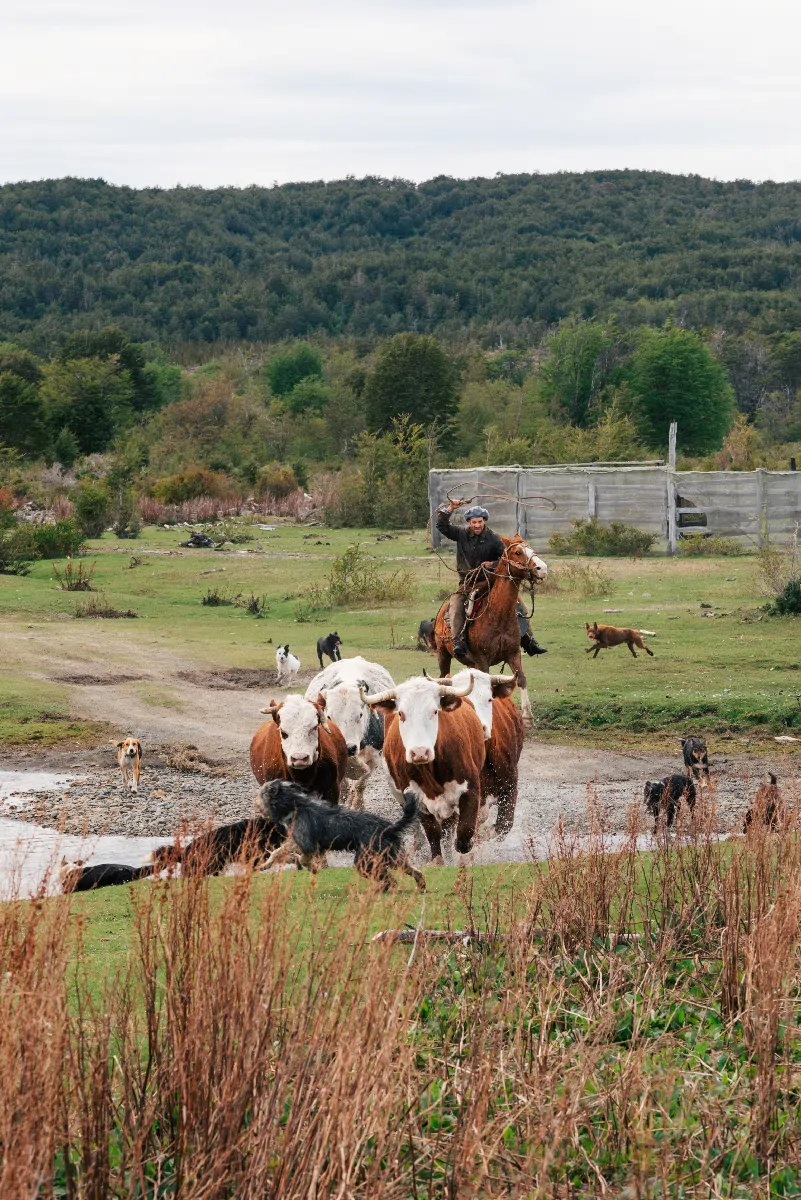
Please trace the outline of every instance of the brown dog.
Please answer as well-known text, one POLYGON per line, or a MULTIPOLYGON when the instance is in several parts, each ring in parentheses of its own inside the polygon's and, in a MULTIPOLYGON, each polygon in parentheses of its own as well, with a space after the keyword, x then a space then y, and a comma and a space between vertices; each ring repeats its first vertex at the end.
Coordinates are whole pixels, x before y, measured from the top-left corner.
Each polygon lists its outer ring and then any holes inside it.
POLYGON ((629 628, 619 628, 607 625, 599 625, 597 621, 591 625, 585 622, 588 638, 596 644, 588 648, 586 653, 592 653, 596 658, 601 648, 609 648, 626 643, 633 657, 638 658, 634 649, 635 645, 644 650, 649 656, 654 656, 652 651, 645 644, 639 631, 629 628))
POLYGON ((744 822, 743 831, 747 834, 752 826, 763 825, 770 829, 776 831, 787 822, 787 812, 784 797, 778 785, 776 775, 769 772, 769 782, 760 784, 757 791, 753 804, 746 814, 744 822))
POLYGON ((124 785, 130 785, 131 792, 137 792, 141 768, 142 750, 140 742, 135 738, 129 737, 116 743, 118 764, 123 778, 124 785))

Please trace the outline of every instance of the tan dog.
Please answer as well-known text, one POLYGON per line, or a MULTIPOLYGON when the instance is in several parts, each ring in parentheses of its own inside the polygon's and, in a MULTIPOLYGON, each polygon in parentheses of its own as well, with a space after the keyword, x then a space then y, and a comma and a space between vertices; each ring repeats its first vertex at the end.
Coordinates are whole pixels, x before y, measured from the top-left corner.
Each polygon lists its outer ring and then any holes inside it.
POLYGON ((648 655, 654 656, 652 651, 646 645, 639 631, 629 628, 622 628, 606 625, 599 625, 597 621, 591 625, 585 622, 588 638, 596 644, 588 648, 586 652, 591 653, 596 657, 602 648, 609 648, 626 643, 633 657, 638 658, 634 649, 635 645, 641 649, 645 650, 648 655))
POLYGON ((141 767, 142 752, 141 743, 135 738, 129 737, 116 743, 118 765, 122 774, 124 784, 130 784, 130 790, 135 793, 138 789, 141 767))

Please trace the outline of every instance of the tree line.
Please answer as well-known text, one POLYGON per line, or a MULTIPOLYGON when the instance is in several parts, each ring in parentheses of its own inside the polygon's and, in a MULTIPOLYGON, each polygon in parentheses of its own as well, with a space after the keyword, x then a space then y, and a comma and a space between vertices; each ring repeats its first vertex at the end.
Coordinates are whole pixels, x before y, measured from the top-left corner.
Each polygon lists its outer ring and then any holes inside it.
POLYGON ((801 183, 730 182, 638 171, 600 171, 461 180, 442 176, 421 184, 376 178, 237 189, 130 189, 95 180, 63 179, 0 186, 0 335, 49 358, 68 332, 117 325, 135 342, 271 342, 300 337, 350 338, 370 345, 399 332, 432 333, 447 341, 537 345, 549 328, 570 317, 616 323, 623 331, 673 322, 687 328, 770 338, 801 328, 801 183))

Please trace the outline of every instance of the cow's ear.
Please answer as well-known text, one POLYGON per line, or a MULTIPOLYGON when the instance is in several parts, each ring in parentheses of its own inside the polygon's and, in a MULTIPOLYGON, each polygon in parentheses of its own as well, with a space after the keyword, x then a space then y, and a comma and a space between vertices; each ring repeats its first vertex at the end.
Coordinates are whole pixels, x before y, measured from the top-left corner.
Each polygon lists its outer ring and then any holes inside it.
POLYGON ((375 712, 378 711, 386 715, 396 712, 396 701, 393 699, 389 699, 374 705, 370 705, 371 711, 375 712))
POLYGON ((493 699, 498 698, 505 698, 510 696, 517 685, 515 676, 507 680, 494 682, 492 684, 492 693, 493 699))
POLYGON ((440 709, 444 711, 453 711, 462 705, 462 697, 447 693, 442 696, 440 702, 440 709))

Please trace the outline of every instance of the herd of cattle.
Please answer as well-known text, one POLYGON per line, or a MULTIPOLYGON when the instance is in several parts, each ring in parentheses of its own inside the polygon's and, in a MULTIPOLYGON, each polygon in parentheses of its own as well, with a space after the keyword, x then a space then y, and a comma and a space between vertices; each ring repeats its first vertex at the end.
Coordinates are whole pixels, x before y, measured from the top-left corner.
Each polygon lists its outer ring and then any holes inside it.
MULTIPOLYGON (((181 841, 158 848, 143 867, 65 865, 61 877, 65 890, 80 890, 128 882, 180 865, 184 874, 216 874, 233 861, 257 861, 266 868, 279 858, 316 869, 328 849, 353 851, 356 869, 389 887, 391 866, 406 871, 424 888, 423 874, 411 867, 402 848, 402 833, 419 822, 430 846, 432 866, 443 863, 443 834, 453 829, 455 850, 464 855, 471 850, 479 827, 487 822, 493 798, 497 807, 495 833, 502 837, 513 828, 518 789, 518 766, 524 742, 524 723, 513 697, 515 678, 468 669, 443 679, 431 679, 426 672, 397 685, 384 667, 360 656, 334 660, 311 680, 304 695, 292 694, 262 710, 268 718, 252 737, 249 763, 260 786, 259 815, 204 832, 185 845, 181 841), (395 823, 364 810, 364 793, 369 776, 382 768, 403 813, 395 823)), ((684 771, 645 785, 644 801, 656 824, 673 825, 680 804, 695 808, 697 791, 712 786, 706 744, 696 736, 682 739, 684 771)), ((746 831, 761 823, 775 829, 787 819, 787 809, 774 775, 761 786, 745 820, 746 831)))

